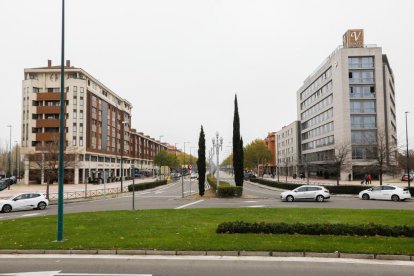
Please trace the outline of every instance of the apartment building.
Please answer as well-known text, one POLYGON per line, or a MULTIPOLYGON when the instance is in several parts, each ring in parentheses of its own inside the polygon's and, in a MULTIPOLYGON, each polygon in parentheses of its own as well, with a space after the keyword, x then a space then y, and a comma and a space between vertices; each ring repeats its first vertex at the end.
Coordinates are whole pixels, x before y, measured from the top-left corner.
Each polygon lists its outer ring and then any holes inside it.
POLYGON ((276 150, 276 154, 277 158, 276 163, 279 173, 279 175, 292 176, 295 174, 299 176, 300 152, 300 138, 298 134, 300 130, 300 121, 295 121, 290 124, 286 126, 282 127, 282 129, 276 132, 277 139, 276 150))
POLYGON ((300 131, 301 163, 311 166, 311 174, 322 176, 327 176, 329 164, 344 147, 350 149, 345 161, 346 167, 341 174, 341 179, 359 178, 368 173, 375 174, 374 167, 379 152, 383 147, 386 151, 386 164, 391 165, 395 164, 394 150, 397 144, 395 92, 394 76, 387 57, 378 46, 364 44, 364 32, 361 28, 346 31, 343 37, 343 45, 334 50, 322 64, 306 79, 301 87, 297 92, 297 115, 300 122, 300 131))
POLYGON ((269 132, 267 137, 264 139, 265 143, 268 148, 272 153, 273 158, 270 160, 268 165, 269 167, 268 169, 272 175, 276 173, 276 161, 277 157, 276 148, 276 132, 269 132))
MULTIPOLYGON (((65 169, 65 183, 84 183, 90 179, 100 178, 109 181, 118 180, 121 176, 121 167, 123 176, 131 177, 133 167, 143 170, 153 170, 153 156, 162 149, 167 150, 169 145, 161 142, 131 127, 131 116, 132 104, 118 95, 83 69, 71 66, 70 61, 66 61, 64 78, 65 88, 64 98, 65 104, 65 158, 68 157, 65 169)), ((22 84, 22 105, 21 152, 25 165, 25 184, 30 181, 45 182, 45 171, 51 164, 50 159, 55 159, 51 153, 56 151, 59 129, 60 97, 60 66, 53 66, 49 59, 47 67, 25 69, 22 84), (41 163, 33 156, 41 156, 41 163)))

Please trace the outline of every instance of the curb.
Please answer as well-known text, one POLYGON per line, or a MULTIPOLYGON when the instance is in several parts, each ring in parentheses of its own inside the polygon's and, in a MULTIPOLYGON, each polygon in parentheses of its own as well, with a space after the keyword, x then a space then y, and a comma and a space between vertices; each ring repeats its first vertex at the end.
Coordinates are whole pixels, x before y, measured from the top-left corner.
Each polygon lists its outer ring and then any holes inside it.
POLYGON ((18 255, 29 254, 36 255, 51 254, 74 255, 78 254, 91 255, 129 255, 170 256, 252 256, 275 257, 297 257, 320 258, 336 258, 359 259, 391 260, 398 261, 414 261, 414 255, 401 255, 379 254, 342 253, 338 252, 288 252, 254 251, 186 251, 180 250, 176 251, 172 250, 111 250, 100 249, 94 250, 47 250, 39 249, 27 250, 5 249, 0 249, 0 255, 11 255, 9 254, 18 255))

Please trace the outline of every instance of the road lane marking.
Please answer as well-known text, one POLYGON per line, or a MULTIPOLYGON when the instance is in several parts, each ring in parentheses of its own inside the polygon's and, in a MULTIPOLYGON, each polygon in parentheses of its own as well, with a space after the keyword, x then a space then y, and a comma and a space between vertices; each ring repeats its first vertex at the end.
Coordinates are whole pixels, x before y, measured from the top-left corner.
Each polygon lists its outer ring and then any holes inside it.
POLYGON ((175 208, 176 209, 181 209, 192 205, 205 201, 203 200, 199 200, 197 201, 183 205, 175 208))
POLYGON ((266 206, 264 205, 255 205, 251 206, 246 206, 249 208, 262 208, 266 206))
POLYGON ((98 273, 100 274, 92 273, 59 273, 62 271, 34 271, 32 272, 9 273, 1 274, 0 275, 19 276, 82 276, 110 276, 152 276, 152 274, 106 274, 98 273))
POLYGON ((38 213, 29 213, 31 214, 26 214, 20 216, 22 217, 35 216, 40 214, 38 213))
POLYGON ((251 201, 243 201, 246 203, 255 203, 259 201, 257 201, 249 200, 251 201))

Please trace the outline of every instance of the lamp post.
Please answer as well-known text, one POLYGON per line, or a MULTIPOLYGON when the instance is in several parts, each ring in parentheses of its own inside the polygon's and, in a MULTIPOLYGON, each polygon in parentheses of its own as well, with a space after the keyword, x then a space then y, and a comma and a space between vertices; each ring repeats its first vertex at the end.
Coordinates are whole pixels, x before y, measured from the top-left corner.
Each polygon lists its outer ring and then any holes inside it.
POLYGON ((59 142, 58 181, 58 205, 57 228, 57 241, 62 243, 63 239, 63 196, 64 162, 64 156, 65 122, 64 113, 65 115, 65 109, 64 102, 65 104, 64 77, 64 56, 65 20, 65 0, 62 0, 62 29, 61 52, 61 68, 60 77, 61 81, 60 86, 60 95, 59 130, 59 142))
MULTIPOLYGON (((175 155, 175 166, 179 166, 178 165, 177 158, 177 144, 178 144, 180 143, 175 143, 174 147, 175 155)), ((178 168, 176 167, 177 168, 175 168, 177 172, 178 168)))
MULTIPOLYGON (((8 175, 7 173, 6 177, 11 177, 12 173, 11 175, 11 135, 12 125, 8 125, 7 127, 9 127, 10 133, 9 147, 8 160, 8 175)), ((8 190, 10 190, 10 183, 10 182, 8 182, 9 184, 6 186, 8 186, 8 190)))
MULTIPOLYGON (((183 183, 184 175, 184 171, 182 168, 181 172, 182 182, 182 198, 184 198, 184 181, 183 183)), ((184 168, 185 166, 185 146, 187 143, 190 144, 190 142, 184 142, 184 152, 183 163, 184 168)))
POLYGON ((134 174, 132 178, 132 191, 133 189, 132 195, 133 193, 132 200, 132 210, 135 210, 135 180, 134 182, 135 176, 135 166, 133 165, 131 166, 134 172, 134 174))
POLYGON ((406 130, 406 166, 408 178, 408 186, 410 189, 410 173, 409 158, 409 154, 408 137, 408 130, 407 117, 408 111, 405 112, 406 130))
POLYGON ((123 159, 124 147, 124 143, 125 127, 128 123, 127 121, 122 121, 121 125, 122 130, 121 143, 121 194, 123 191, 123 159))
POLYGON ((190 163, 191 167, 190 174, 190 197, 191 195, 192 190, 191 187, 192 183, 191 180, 191 176, 193 168, 192 155, 192 149, 194 149, 197 147, 190 147, 190 163))
POLYGON ((15 149, 16 153, 15 161, 16 163, 15 167, 16 173, 16 183, 18 180, 19 175, 18 168, 18 143, 19 142, 15 141, 15 145, 16 145, 15 149))
MULTIPOLYGON (((162 162, 162 158, 160 158, 159 174, 159 178, 161 181, 161 174, 162 162)), ((161 151, 161 140, 163 137, 163 135, 160 135, 159 138, 160 145, 159 146, 159 154, 161 151)))
POLYGON ((219 139, 219 134, 220 133, 216 132, 216 139, 212 138, 213 148, 217 149, 216 150, 217 164, 217 185, 216 189, 220 188, 219 187, 220 179, 220 173, 219 175, 220 170, 219 157, 219 152, 222 148, 223 143, 223 139, 221 136, 219 139))

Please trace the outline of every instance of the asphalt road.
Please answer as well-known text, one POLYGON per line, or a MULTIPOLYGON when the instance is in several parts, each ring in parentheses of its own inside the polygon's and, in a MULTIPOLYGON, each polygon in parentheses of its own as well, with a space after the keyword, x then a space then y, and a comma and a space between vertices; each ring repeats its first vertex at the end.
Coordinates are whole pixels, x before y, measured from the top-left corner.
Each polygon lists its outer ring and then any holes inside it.
POLYGON ((65 275, 131 275, 160 275, 178 276, 191 275, 210 276, 231 275, 246 276, 259 275, 264 276, 268 275, 317 276, 374 275, 378 276, 387 275, 413 275, 414 262, 367 260, 339 259, 305 258, 250 257, 185 256, 170 257, 166 256, 102 256, 90 255, 82 256, 78 255, 66 256, 59 255, 15 256, 0 255, 0 275, 40 275, 44 276, 65 275), (23 274, 25 272, 31 274, 23 274))
MULTIPOLYGON (((198 187, 196 181, 192 179, 190 197, 190 182, 187 178, 182 186, 181 181, 152 189, 138 192, 135 192, 135 209, 152 209, 197 208, 340 208, 363 209, 397 209, 414 210, 414 200, 409 200, 402 202, 398 202, 374 200, 363 201, 354 196, 345 195, 331 196, 330 200, 320 203, 312 201, 298 202, 282 202, 280 199, 280 190, 253 183, 244 182, 244 196, 241 198, 198 198, 198 187), (182 198, 182 188, 184 188, 184 198, 182 198)), ((102 211, 113 210, 132 210, 132 193, 125 193, 124 195, 114 198, 110 197, 94 200, 86 201, 70 202, 65 204, 64 209, 65 213, 72 213, 102 211)), ((7 213, 0 213, 0 220, 11 219, 34 216, 53 215, 57 213, 57 205, 52 205, 43 211, 35 210, 7 213)), ((230 179, 224 179, 227 181, 233 181, 230 179)))

